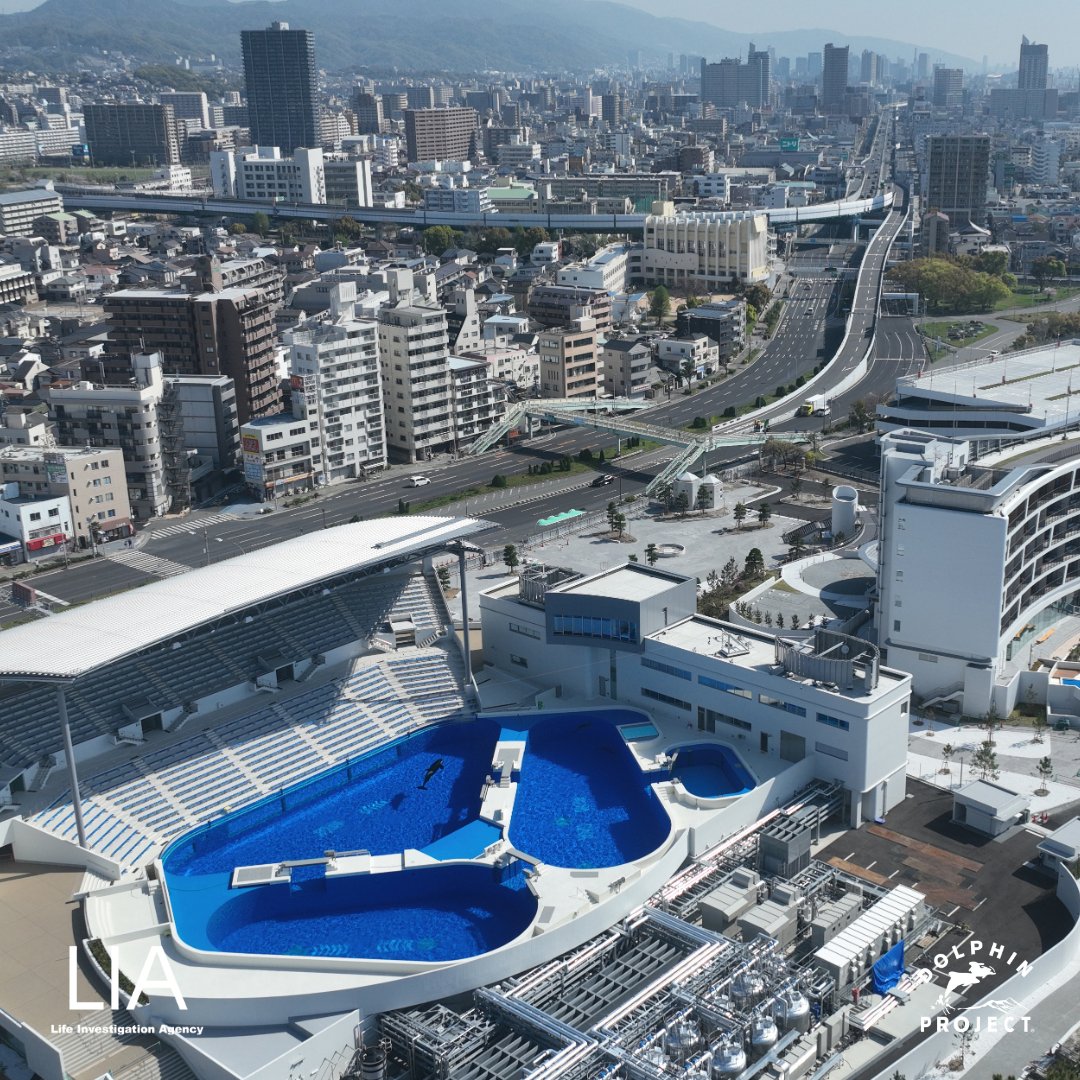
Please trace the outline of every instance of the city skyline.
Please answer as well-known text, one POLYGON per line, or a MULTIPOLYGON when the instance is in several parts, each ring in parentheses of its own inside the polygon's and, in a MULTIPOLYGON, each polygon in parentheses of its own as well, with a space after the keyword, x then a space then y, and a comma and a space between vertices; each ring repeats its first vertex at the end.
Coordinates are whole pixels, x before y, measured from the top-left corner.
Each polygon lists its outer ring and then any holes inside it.
MULTIPOLYGON (((851 4, 850 0, 819 0, 811 15, 799 0, 779 0, 770 11, 769 26, 763 27, 761 14, 753 9, 728 8, 720 16, 707 0, 680 0, 662 4, 654 0, 619 0, 656 16, 700 21, 738 34, 750 34, 768 44, 770 35, 804 32, 810 38, 828 35, 856 38, 892 39, 922 50, 936 50, 970 58, 977 66, 985 55, 991 67, 1015 69, 1020 37, 1025 34, 1032 41, 1055 43, 1080 38, 1080 8, 1063 0, 1052 0, 1034 9, 1009 7, 994 13, 994 19, 973 25, 963 5, 935 3, 931 0, 915 0, 906 7, 903 23, 883 26, 876 9, 851 4)), ((45 0, 0 0, 0 15, 39 8, 45 0)), ((1069 68, 1070 58, 1051 47, 1051 69, 1069 68)), ((239 5, 252 0, 230 0, 239 5)), ((818 47, 811 40, 807 48, 818 47)))

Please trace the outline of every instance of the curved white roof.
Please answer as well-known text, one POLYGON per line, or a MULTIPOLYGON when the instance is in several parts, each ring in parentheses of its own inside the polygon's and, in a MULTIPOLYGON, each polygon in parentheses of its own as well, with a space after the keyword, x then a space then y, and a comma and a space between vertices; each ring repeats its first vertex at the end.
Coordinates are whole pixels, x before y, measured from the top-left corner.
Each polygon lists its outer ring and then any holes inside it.
POLYGON ((234 612, 341 575, 415 553, 419 553, 490 528, 490 523, 473 518, 416 517, 385 518, 338 526, 285 541, 251 553, 159 581, 0 633, 0 679, 71 679, 234 612))

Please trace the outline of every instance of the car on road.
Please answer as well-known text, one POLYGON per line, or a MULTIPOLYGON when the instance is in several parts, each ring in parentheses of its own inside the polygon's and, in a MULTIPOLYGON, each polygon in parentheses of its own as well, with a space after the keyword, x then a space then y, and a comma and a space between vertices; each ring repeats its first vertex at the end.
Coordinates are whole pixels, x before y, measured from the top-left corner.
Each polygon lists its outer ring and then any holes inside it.
POLYGON ((430 477, 420 474, 416 474, 407 479, 407 486, 412 487, 420 487, 429 485, 432 481, 430 477))
POLYGON ((616 478, 610 474, 603 474, 596 477, 591 483, 591 487, 600 487, 608 485, 614 482, 616 478))

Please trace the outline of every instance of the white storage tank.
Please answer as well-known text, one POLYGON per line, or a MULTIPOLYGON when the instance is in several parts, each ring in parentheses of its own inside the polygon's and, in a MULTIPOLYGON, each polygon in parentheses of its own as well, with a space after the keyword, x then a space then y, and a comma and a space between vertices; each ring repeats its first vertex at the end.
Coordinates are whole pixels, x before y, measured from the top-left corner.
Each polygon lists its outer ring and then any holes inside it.
POLYGON ((683 1063, 698 1050, 702 1042, 700 1027, 692 1020, 677 1020, 666 1029, 664 1037, 664 1051, 674 1062, 683 1063))
POLYGON ((710 473, 700 480, 700 488, 705 489, 705 508, 712 509, 720 507, 723 503, 723 482, 714 474, 710 473))
POLYGON ((831 530, 834 537, 841 533, 848 539, 854 538, 857 527, 858 493, 855 488, 849 485, 837 485, 832 492, 831 519, 831 530))
POLYGON ((782 1033, 797 1029, 800 1033, 806 1033, 810 1025, 810 1004, 805 995, 797 989, 793 989, 782 994, 776 1001, 773 1012, 779 1028, 782 1033))
POLYGON ((747 1057, 744 1049, 740 1043, 733 1041, 727 1041, 718 1045, 714 1053, 712 1069, 714 1080, 731 1080, 741 1074, 747 1068, 747 1057))
POLYGON ((677 478, 672 484, 671 498, 673 507, 679 500, 681 495, 686 495, 687 509, 692 510, 696 508, 699 488, 702 482, 700 478, 688 471, 677 478))
POLYGON ((775 1021, 769 1016, 756 1018, 751 1024, 751 1058, 756 1061, 770 1051, 777 1042, 779 1034, 775 1021))

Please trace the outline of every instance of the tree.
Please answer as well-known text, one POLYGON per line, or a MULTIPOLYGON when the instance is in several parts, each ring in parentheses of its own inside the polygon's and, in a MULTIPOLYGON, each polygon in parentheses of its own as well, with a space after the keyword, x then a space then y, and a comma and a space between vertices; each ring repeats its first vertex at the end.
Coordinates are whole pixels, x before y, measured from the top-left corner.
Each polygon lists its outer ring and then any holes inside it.
POLYGON ((507 486, 507 479, 501 474, 495 474, 490 482, 490 487, 494 489, 505 489, 507 486))
MULTIPOLYGON (((1046 713, 1044 709, 1029 702, 1029 707, 1033 709, 1032 718, 1032 723, 1034 734, 1034 741, 1041 744, 1044 740, 1044 734, 1047 724, 1046 713)), ((1034 695, 1034 687, 1029 685, 1028 693, 1033 701, 1034 695)))
POLYGON ((512 237, 512 242, 519 256, 524 257, 530 255, 537 244, 547 242, 550 238, 546 230, 538 226, 532 226, 524 229, 520 228, 514 230, 512 237))
POLYGON ((726 587, 731 587, 738 581, 738 567, 734 556, 730 556, 722 568, 720 575, 720 583, 726 587))
POLYGON ((1000 774, 999 767, 993 742, 987 739, 979 745, 972 758, 972 768, 979 773, 982 779, 987 780, 997 779, 1000 774))
POLYGON ((771 508, 767 502, 762 502, 758 508, 757 519, 760 526, 767 527, 771 519, 772 513, 771 508))
POLYGON ((439 255, 455 245, 455 234, 453 229, 446 225, 436 225, 425 229, 423 233, 422 242, 425 252, 435 255, 439 255))
POLYGON ((800 533, 796 533, 793 537, 789 545, 789 561, 796 561, 801 557, 805 550, 805 542, 800 533))
POLYGON ((800 477, 796 476, 790 482, 790 486, 792 498, 797 501, 802 489, 802 481, 800 477))
POLYGON ((684 517, 689 509, 689 497, 685 491, 681 491, 676 497, 674 501, 674 510, 680 517, 684 517))
POLYGON ((950 773, 949 763, 955 749, 951 743, 945 743, 941 748, 942 767, 940 771, 945 774, 950 773))
POLYGON ((615 518, 618 512, 616 501, 609 501, 606 510, 606 516, 610 531, 614 531, 615 527, 615 518))
POLYGON ((847 541, 846 534, 841 530, 833 535, 833 546, 838 547, 843 546, 847 541))
POLYGON ((669 315, 671 306, 670 295, 667 289, 662 285, 655 288, 650 297, 649 313, 658 323, 669 315))
POLYGON ((680 366, 680 375, 689 387, 691 383, 696 370, 695 364, 692 359, 685 359, 680 366))
POLYGON ((791 617, 790 625, 793 630, 799 629, 800 623, 800 618, 797 613, 793 613, 791 617))
POLYGON ((849 422, 857 431, 862 432, 868 429, 872 423, 872 416, 865 400, 859 399, 852 403, 849 412, 849 422))
POLYGON ((778 613, 776 617, 776 625, 778 629, 784 629, 785 625, 785 619, 783 613, 778 613))
POLYGON ((741 529, 742 523, 746 518, 748 514, 748 510, 746 506, 743 502, 739 501, 733 509, 733 517, 738 527, 741 529))
POLYGON ((709 496, 709 492, 705 485, 703 484, 699 486, 695 502, 695 508, 699 510, 703 515, 708 506, 709 496))
POLYGON ((240 222, 233 222, 229 227, 229 233, 232 235, 242 235, 247 232, 246 226, 240 222))
POLYGON ((771 612, 765 610, 764 617, 764 622, 766 626, 773 626, 773 618, 771 612))
POLYGON ((627 520, 624 514, 620 513, 616 513, 614 520, 614 527, 619 540, 621 541, 627 524, 627 520))
POLYGON ((1040 778, 1041 784, 1040 788, 1036 790, 1035 794, 1042 796, 1049 794, 1049 789, 1045 786, 1053 774, 1053 765, 1050 756, 1045 756, 1037 763, 1036 770, 1040 778))
POLYGON ((511 544, 507 544, 503 550, 503 561, 510 571, 513 572, 520 563, 518 551, 515 545, 511 544))
POLYGON ((251 224, 251 229, 261 237, 265 237, 269 233, 270 223, 268 215, 261 211, 257 211, 252 215, 251 224))
POLYGON ((752 547, 745 558, 743 574, 747 579, 756 579, 762 577, 765 571, 765 566, 763 554, 759 548, 752 547))
POLYGON ((650 542, 646 548, 645 554, 646 560, 649 566, 654 566, 659 558, 659 552, 655 543, 650 542))
POLYGON ((1031 272, 1041 290, 1046 279, 1064 277, 1066 272, 1065 263, 1056 257, 1047 255, 1036 258, 1032 263, 1031 272))
POLYGON ((987 741, 992 747, 994 744, 994 732, 999 725, 1000 727, 999 716, 995 703, 991 702, 986 714, 978 723, 979 728, 986 731, 987 735, 987 741))

